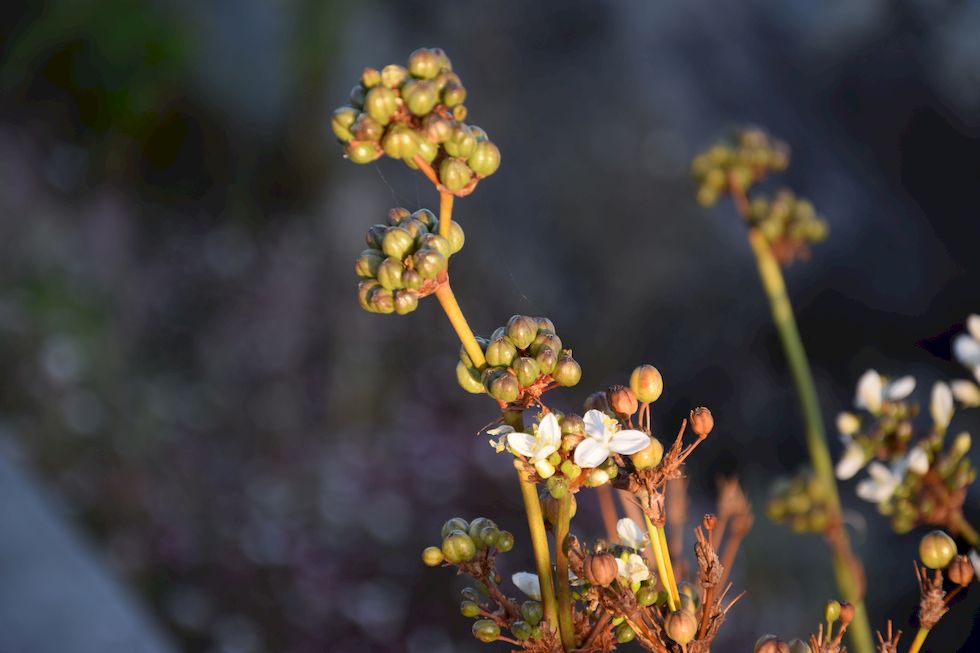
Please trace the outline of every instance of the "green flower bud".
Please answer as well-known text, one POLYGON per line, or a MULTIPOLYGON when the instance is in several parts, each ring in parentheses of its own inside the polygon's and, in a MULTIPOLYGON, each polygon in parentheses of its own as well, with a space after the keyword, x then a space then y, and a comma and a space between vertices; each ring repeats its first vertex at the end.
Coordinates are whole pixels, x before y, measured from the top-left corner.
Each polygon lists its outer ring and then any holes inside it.
POLYGON ((352 106, 359 109, 363 108, 366 93, 366 89, 359 84, 352 87, 349 97, 352 106))
POLYGON ((452 70, 452 66, 451 61, 444 51, 440 48, 431 48, 432 52, 435 53, 438 58, 439 64, 439 68, 440 72, 446 72, 452 70))
POLYGON ((436 87, 441 94, 442 91, 450 82, 461 85, 462 83, 458 75, 448 70, 444 70, 432 80, 436 87))
POLYGON ((481 598, 480 594, 476 588, 472 587, 465 587, 460 591, 461 596, 464 600, 468 600, 478 604, 481 602, 481 598))
POLYGON ((499 529, 493 520, 483 517, 479 517, 470 522, 468 533, 478 548, 484 548, 494 545, 496 538, 499 533, 499 529))
POLYGON ((482 382, 480 372, 473 367, 469 367, 461 361, 456 365, 456 374, 459 385, 466 391, 473 394, 481 394, 487 392, 482 382))
POLYGON ((453 81, 447 82, 442 90, 442 103, 446 106, 451 108, 462 104, 465 100, 467 93, 465 87, 453 81))
POLYGON ((394 300, 392 292, 379 286, 373 289, 369 296, 369 302, 372 310, 377 313, 388 314, 394 312, 394 300))
POLYGON ((518 315, 514 315, 508 321, 506 328, 506 334, 519 350, 523 350, 528 348, 535 338, 537 334, 537 324, 534 319, 526 316, 518 315))
POLYGON ((661 395, 663 391, 663 379, 658 369, 651 365, 641 365, 632 372, 630 379, 630 388, 640 402, 647 403, 655 402, 661 395))
POLYGON ((538 625, 543 618, 543 609, 542 605, 539 601, 531 600, 527 600, 521 604, 521 613, 527 623, 529 623, 532 627, 538 625))
POLYGON ((554 379, 560 386, 569 387, 576 385, 581 378, 582 372, 580 365, 571 356, 564 356, 558 360, 555 369, 551 374, 554 379))
POLYGON ((381 83, 381 75, 379 70, 369 67, 365 67, 362 72, 361 81, 362 86, 367 89, 371 89, 377 86, 381 83))
POLYGON ((365 249, 358 257, 355 263, 355 273, 362 278, 373 278, 377 276, 378 269, 384 259, 383 253, 376 249, 365 249))
POLYGON ((447 266, 447 260, 440 252, 428 248, 424 248, 416 252, 413 257, 415 269, 425 279, 435 279, 447 266))
POLYGON ((374 312, 373 308, 370 304, 370 297, 376 287, 377 288, 381 286, 375 279, 371 279, 360 282, 358 286, 358 300, 360 305, 365 311, 374 312))
POLYGON ((382 141, 382 146, 385 152, 389 157, 397 159, 410 159, 419 152, 420 140, 415 132, 411 129, 402 125, 394 125, 388 129, 382 141))
POLYGON ((411 75, 417 78, 426 79, 431 79, 437 76, 441 68, 439 57, 433 51, 426 48, 419 48, 410 55, 408 62, 408 69, 411 75))
POLYGON ((547 333, 555 334, 556 330, 554 325, 552 321, 548 318, 544 317, 537 317, 535 319, 538 325, 538 334, 547 333))
POLYGON ((365 99, 365 109, 372 119, 383 125, 387 125, 398 109, 397 96, 394 90, 383 86, 377 86, 368 92, 365 99))
POLYGON ((487 177, 491 175, 499 168, 500 162, 500 152, 496 145, 489 141, 484 141, 478 143, 472 155, 468 156, 467 163, 472 170, 480 177, 487 177))
POLYGON ((458 122, 461 122, 465 120, 468 115, 468 108, 464 105, 459 105, 452 108, 452 118, 458 122))
POLYGON ((709 208, 715 205, 719 197, 719 191, 714 188, 703 185, 698 188, 696 195, 696 200, 699 205, 705 208, 709 208))
POLYGON ((574 414, 570 414, 562 417, 560 421, 562 435, 574 433, 584 433, 584 420, 581 416, 574 414))
POLYGON ((490 378, 489 384, 486 377, 483 381, 490 396, 498 401, 508 403, 516 401, 520 395, 520 386, 515 375, 511 372, 504 370, 503 372, 490 378))
POLYGON ((342 142, 347 142, 353 139, 353 135, 350 130, 356 119, 359 113, 358 110, 352 107, 340 107, 333 112, 331 120, 331 128, 335 136, 342 142))
POLYGON ((638 604, 642 607, 647 607, 655 604, 658 598, 659 592, 651 586, 647 585, 643 585, 636 593, 636 599, 638 604))
POLYGON ((695 616, 691 613, 685 610, 678 610, 669 614, 664 621, 664 628, 668 636, 677 643, 683 646, 693 640, 697 632, 698 622, 695 616))
POLYGON ((431 113, 422 120, 422 132, 426 140, 435 144, 440 144, 445 142, 450 136, 452 132, 452 123, 436 113, 431 113))
POLYGON ((444 555, 439 547, 431 546, 424 549, 422 553, 422 559, 425 565, 432 567, 440 565, 444 559, 444 555))
POLYGON ((475 638, 484 643, 490 643, 496 641, 500 634, 500 628, 494 621, 487 619, 482 619, 474 622, 472 628, 472 632, 475 638))
POLYGON ((650 469, 659 465, 663 457, 664 447, 656 437, 651 437, 651 441, 649 445, 640 451, 629 456, 635 467, 638 470, 650 469))
POLYGON ((361 164, 365 164, 370 163, 378 159, 384 152, 376 143, 367 141, 349 141, 345 149, 345 153, 347 158, 354 163, 361 164))
POLYGON ((451 253, 454 254, 461 250, 465 241, 465 235, 461 226, 457 222, 453 221, 450 226, 449 240, 451 245, 451 253))
POLYGON ((442 161, 439 168, 439 174, 440 182, 451 192, 457 192, 466 186, 472 180, 472 172, 463 160, 449 157, 442 161))
POLYGON ((563 477, 557 476, 553 476, 547 479, 546 484, 546 488, 552 498, 559 500, 568 494, 568 487, 567 480, 563 477))
POLYGON ((623 623, 616 628, 615 631, 616 641, 621 644, 624 644, 632 641, 635 637, 635 633, 627 623, 623 623))
POLYGON ((422 236, 419 242, 419 248, 426 248, 433 249, 441 253, 447 260, 452 253, 451 243, 446 238, 434 233, 429 233, 422 236))
POLYGON ((841 610, 841 604, 835 600, 831 600, 826 603, 824 617, 825 621, 832 624, 840 618, 841 610))
POLYGON ((957 548, 954 540, 942 530, 935 530, 924 536, 920 542, 919 549, 920 559, 925 566, 931 569, 942 569, 946 567, 957 553, 957 548))
POLYGON ((470 600, 463 600, 460 605, 460 611, 463 617, 474 618, 481 614, 481 610, 478 603, 470 600))
POLYGON ((535 359, 528 357, 518 357, 512 364, 513 369, 517 377, 518 381, 522 387, 528 387, 534 384, 540 373, 540 368, 535 359))
POLYGON ((413 219, 403 221, 399 225, 400 227, 406 229, 413 237, 417 244, 421 238, 429 233, 429 229, 420 221, 413 219))
POLYGON ((580 467, 570 460, 566 460, 561 463, 560 469, 563 475, 570 480, 578 478, 582 471, 580 467))
POLYGON ((409 231, 401 227, 393 227, 388 229, 382 241, 382 250, 386 255, 399 261, 403 260, 407 255, 411 253, 414 247, 414 238, 409 231))
POLYGON ((470 536, 462 531, 453 531, 449 536, 444 539, 441 548, 443 553, 448 561, 455 564, 471 561, 475 556, 476 552, 476 545, 470 536))
POLYGON ((464 124, 457 124, 453 128, 448 140, 444 142, 443 146, 447 153, 452 157, 466 158, 472 155, 476 148, 477 144, 476 138, 472 133, 469 127, 464 124))
POLYGON ((417 290, 421 288, 424 282, 424 280, 418 272, 413 269, 405 269, 402 275, 402 281, 404 288, 412 290, 417 290))
POLYGON ((700 606, 700 597, 697 591, 691 583, 684 581, 678 582, 678 590, 682 608, 686 609, 695 614, 700 606))
POLYGON ((393 226, 398 226, 403 222, 411 218, 412 216, 411 212, 407 209, 403 207, 394 207, 389 210, 387 215, 388 225, 393 226))
POLYGON ((541 373, 544 374, 549 375, 553 373, 558 363, 558 355, 552 348, 542 348, 535 357, 535 361, 538 363, 541 373))
POLYGON ((486 359, 488 364, 494 367, 509 367, 515 359, 517 355, 517 350, 513 344, 505 337, 501 337, 491 342, 486 349, 486 359))
POLYGON ((514 537, 512 533, 504 530, 499 532, 496 539, 496 547, 499 552, 504 553, 508 552, 513 549, 514 541, 514 537))
POLYGON ((469 530, 469 524, 466 520, 459 517, 455 517, 446 521, 442 527, 441 532, 441 537, 444 538, 448 537, 452 532, 457 530, 465 532, 469 530))
POLYGON ((401 88, 402 97, 407 107, 411 113, 417 116, 423 116, 431 112, 435 106, 439 98, 438 93, 433 83, 423 80, 412 80, 405 83, 401 88))
POLYGON ((532 627, 524 621, 516 621, 511 626, 511 631, 517 641, 524 641, 530 638, 532 634, 532 627))
POLYGON ((392 64, 384 67, 381 72, 381 80, 383 85, 391 89, 395 89, 400 87, 408 75, 408 71, 402 66, 392 64))
MULTIPOLYGON (((417 151, 415 155, 420 157, 427 163, 431 164, 439 154, 439 146, 430 142, 421 136, 417 139, 417 151)), ((408 167, 414 170, 420 169, 413 158, 404 158, 403 161, 408 167)))
POLYGON ((366 113, 360 114, 351 127, 351 132, 356 140, 378 142, 384 134, 384 128, 381 124, 366 113))
POLYGON ((544 349, 550 349, 556 353, 562 351, 562 342, 558 336, 553 333, 539 333, 533 340, 528 349, 530 354, 535 357, 544 349))
POLYGON ((498 339, 506 335, 506 327, 497 327, 492 333, 489 339, 491 341, 498 339))
POLYGON ((476 139, 478 143, 484 142, 490 140, 485 130, 480 127, 476 125, 469 125, 470 130, 472 134, 476 139))
POLYGON ((382 244, 384 236, 387 232, 388 227, 386 225, 376 224, 371 227, 367 232, 365 237, 365 241, 369 249, 382 250, 382 244))
POLYGON ((969 452, 972 443, 970 433, 966 432, 962 432, 955 437, 950 452, 951 457, 959 458, 969 452))
POLYGON ((551 464, 555 466, 560 465, 562 461, 561 454, 558 452, 553 452, 547 459, 551 464))
POLYGON ((405 289, 395 291, 393 295, 395 312, 400 315, 404 315, 417 310, 419 298, 418 294, 415 290, 405 289))
POLYGON ((395 290, 403 287, 402 280, 402 275, 404 271, 404 267, 401 260, 389 257, 385 259, 379 266, 377 270, 377 277, 380 284, 385 288, 389 290, 395 290))

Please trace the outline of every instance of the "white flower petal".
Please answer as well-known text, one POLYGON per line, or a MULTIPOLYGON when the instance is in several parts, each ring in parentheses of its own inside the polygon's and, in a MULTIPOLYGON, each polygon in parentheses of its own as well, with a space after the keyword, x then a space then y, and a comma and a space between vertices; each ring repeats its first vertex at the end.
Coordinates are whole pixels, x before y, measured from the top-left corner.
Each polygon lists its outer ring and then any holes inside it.
POLYGON ((955 380, 951 382, 951 391, 954 398, 965 407, 976 407, 980 406, 980 386, 973 382, 968 380, 955 380))
POLYGON ((530 457, 534 455, 536 448, 537 441, 535 437, 526 433, 512 432, 507 435, 507 440, 510 447, 522 455, 530 457))
POLYGON ((623 430, 614 434, 609 441, 609 448, 614 452, 625 455, 636 453, 650 445, 650 437, 641 431, 633 430, 623 430))
POLYGON ((490 438, 489 442, 490 446, 494 448, 497 453, 502 453, 506 448, 507 444, 507 440, 506 436, 502 436, 495 440, 490 438))
POLYGON ((867 456, 863 448, 859 444, 851 442, 846 448, 842 457, 836 466, 835 471, 837 478, 841 480, 847 480, 851 478, 864 466, 867 461, 867 456))
POLYGON ((580 467, 585 468, 589 468, 596 467, 604 462, 609 456, 609 449, 602 443, 594 439, 586 438, 576 446, 573 458, 574 463, 580 467))
POLYGON ((882 394, 882 380, 879 374, 875 370, 870 369, 861 376, 858 382, 855 400, 855 405, 860 408, 864 408, 873 413, 877 413, 880 409, 882 394))
POLYGON ((561 440, 561 428, 557 419, 554 413, 548 413, 541 421, 538 426, 537 436, 542 446, 553 446, 555 451, 560 444, 561 440))
POLYGON ((585 432, 587 436, 594 439, 603 440, 606 438, 606 427, 603 412, 594 409, 586 412, 583 418, 585 425, 585 432))
POLYGON ((944 429, 948 426, 953 416, 954 412, 953 396, 949 386, 942 382, 938 382, 933 385, 931 396, 930 412, 937 427, 944 429))
POLYGON ((967 329, 975 340, 980 341, 980 315, 976 314, 972 314, 967 317, 966 323, 967 329))
POLYGON ((852 436, 860 429, 860 419, 853 413, 844 411, 838 414, 836 422, 837 428, 840 434, 847 436, 852 436))
POLYGON ((889 383, 886 388, 884 393, 886 398, 891 401, 899 401, 908 397, 914 390, 916 386, 916 380, 911 376, 905 376, 889 383))
POLYGON ((923 475, 929 470, 929 460, 928 455, 922 446, 915 446, 909 452, 907 458, 907 466, 909 470, 919 475, 923 475))
POLYGON ((891 482, 893 475, 891 469, 882 463, 874 460, 868 467, 868 474, 876 483, 885 484, 891 482))
POLYGON ((626 546, 638 550, 642 550, 645 546, 647 534, 629 517, 617 520, 616 531, 620 541, 626 546))
POLYGON ((536 574, 525 572, 518 572, 512 575, 512 581, 514 585, 530 598, 536 600, 541 600, 541 592, 539 578, 536 574))
POLYGON ((866 501, 877 504, 887 500, 888 496, 883 496, 881 486, 870 479, 865 479, 858 483, 856 487, 856 493, 858 497, 866 501))
POLYGON ((635 553, 630 553, 626 565, 628 573, 627 577, 631 583, 638 583, 649 578, 650 572, 643 558, 635 553))
POLYGON ((504 435, 516 431, 513 427, 509 425, 503 425, 487 430, 486 433, 491 436, 504 435))
POLYGON ((621 559, 620 557, 615 558, 618 569, 618 576, 624 578, 629 578, 629 573, 628 568, 626 562, 621 559))
POLYGON ((980 364, 980 340, 973 338, 966 334, 959 334, 954 339, 952 345, 953 353, 956 359, 963 365, 967 367, 974 367, 980 364))

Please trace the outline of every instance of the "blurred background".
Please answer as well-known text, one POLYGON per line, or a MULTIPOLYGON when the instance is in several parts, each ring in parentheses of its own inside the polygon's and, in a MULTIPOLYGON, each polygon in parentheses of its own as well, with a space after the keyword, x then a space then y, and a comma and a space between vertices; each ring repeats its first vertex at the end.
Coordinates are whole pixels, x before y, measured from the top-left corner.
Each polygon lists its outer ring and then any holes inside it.
MULTIPOLYGON (((387 159, 364 167, 347 162, 329 130, 329 115, 366 67, 403 62, 416 46, 444 47, 468 88, 470 115, 502 149, 503 166, 455 209, 468 243, 453 265, 454 288, 475 330, 486 335, 515 312, 550 316, 585 370, 581 385, 550 397, 556 408, 576 411, 589 392, 626 379, 636 363, 654 362, 664 374, 667 390, 654 409, 654 430, 671 435, 692 406, 711 406, 718 426, 689 464, 694 515, 711 509, 718 475, 738 474, 759 510, 732 577, 748 593, 722 631, 720 650, 748 651, 759 634, 806 637, 835 593, 823 542, 768 523, 761 514, 770 482, 805 463, 798 409, 741 224, 729 204, 708 212, 694 204, 688 161, 734 125, 761 124, 791 143, 794 163, 779 180, 811 199, 830 224, 831 238, 786 274, 828 419, 851 403, 855 379, 867 368, 916 375, 924 402, 933 380, 967 376, 950 357, 950 340, 980 303, 980 222, 976 207, 980 141, 980 5, 971 2, 899 0, 474 3, 286 0, 135 2, 124 0, 11 1, 0 14, 0 651, 216 653, 482 650, 457 610, 460 578, 421 566, 419 555, 449 516, 490 516, 518 537, 502 564, 505 573, 532 568, 525 524, 512 469, 476 433, 496 415, 492 402, 459 391, 453 374, 458 343, 434 300, 407 317, 368 315, 357 307, 352 264, 367 228, 394 206, 433 207, 437 196, 424 178, 387 159)), ((843 484, 855 543, 867 566, 872 625, 891 619, 910 632, 918 597, 911 564, 921 532, 896 537, 871 505, 856 500, 853 481, 843 484)), ((980 592, 970 591, 940 623, 926 645, 933 650, 973 650, 980 592)), ((573 530, 586 537, 601 533, 594 495, 584 494, 573 530)), ((978 428, 977 415, 960 414, 951 428, 978 428)), ((980 520, 977 491, 967 499, 967 518, 980 520)))

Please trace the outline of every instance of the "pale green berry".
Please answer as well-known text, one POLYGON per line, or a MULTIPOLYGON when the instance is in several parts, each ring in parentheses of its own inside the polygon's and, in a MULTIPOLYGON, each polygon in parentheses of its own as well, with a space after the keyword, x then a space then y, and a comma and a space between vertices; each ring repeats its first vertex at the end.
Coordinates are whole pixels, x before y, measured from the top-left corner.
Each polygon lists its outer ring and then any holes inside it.
POLYGON ((444 559, 444 555, 442 551, 439 547, 431 546, 424 549, 422 553, 422 559, 425 565, 432 567, 440 565, 444 559))

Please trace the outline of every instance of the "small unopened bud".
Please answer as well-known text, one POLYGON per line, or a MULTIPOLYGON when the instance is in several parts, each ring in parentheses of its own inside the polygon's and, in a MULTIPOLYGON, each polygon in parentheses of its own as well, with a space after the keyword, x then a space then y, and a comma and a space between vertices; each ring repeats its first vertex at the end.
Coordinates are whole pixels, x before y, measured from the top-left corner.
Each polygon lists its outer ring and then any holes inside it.
POLYGON ((669 614, 665 620, 664 625, 667 635, 674 641, 682 646, 693 640, 697 632, 698 622, 696 616, 685 610, 678 610, 669 614))
POLYGON ((609 482, 609 474, 602 469, 596 468, 590 474, 587 479, 586 485, 590 487, 598 487, 609 482))
POLYGON ((772 635, 765 635, 755 642, 754 653, 789 653, 789 647, 787 643, 776 636, 772 635))
POLYGON ((555 467, 546 459, 535 462, 534 466, 539 476, 543 479, 550 479, 555 473, 555 467))
POLYGON ((617 577, 619 568, 615 557, 610 553, 601 551, 585 557, 584 563, 584 571, 586 578, 590 583, 604 587, 609 586, 617 577))
POLYGON ((841 601, 840 604, 841 607, 840 612, 840 619, 842 627, 846 627, 853 621, 855 614, 855 609, 854 605, 845 601, 841 601))
POLYGON ((718 519, 717 516, 711 513, 709 513, 704 515, 702 522, 703 525, 706 530, 711 531, 716 527, 718 519))
POLYGON ((953 539, 943 531, 936 530, 924 536, 920 542, 919 549, 920 559, 925 566, 931 569, 941 569, 946 567, 957 553, 956 545, 953 539))
POLYGON ((947 574, 950 580, 958 585, 965 587, 969 585, 972 581, 974 576, 974 569, 968 557, 964 555, 956 555, 947 568, 947 574))
POLYGON ((650 442, 645 448, 634 454, 630 455, 630 458, 637 470, 649 469, 659 465, 663 457, 664 448, 657 438, 651 437, 650 442))
POLYGON ((432 567, 440 565, 444 559, 444 555, 442 551, 439 547, 431 546, 424 549, 422 553, 422 559, 425 565, 432 567))
POLYGON ((638 406, 637 398, 632 390, 621 385, 614 385, 609 388, 606 393, 609 406, 619 417, 629 417, 636 413, 638 406))
POLYGON ((593 410, 597 410, 601 412, 608 412, 611 410, 609 406, 605 392, 597 391, 589 395, 586 399, 583 407, 585 411, 593 410))
POLYGON ((841 603, 835 600, 831 600, 826 603, 824 619, 829 623, 834 623, 841 617, 841 603))
POLYGON ((472 629, 473 636, 484 643, 495 642, 500 635, 500 627, 494 621, 487 619, 482 619, 474 622, 472 629))
POLYGON ((663 392, 663 379, 661 373, 653 365, 641 365, 632 372, 630 379, 630 387, 639 402, 650 403, 657 401, 663 392))
POLYGON ((699 407, 690 412, 690 418, 691 426, 695 434, 702 438, 706 437, 712 431, 714 424, 714 420, 710 410, 704 407, 699 407))

